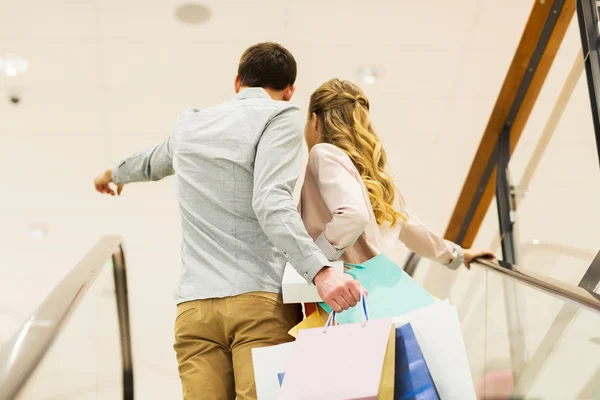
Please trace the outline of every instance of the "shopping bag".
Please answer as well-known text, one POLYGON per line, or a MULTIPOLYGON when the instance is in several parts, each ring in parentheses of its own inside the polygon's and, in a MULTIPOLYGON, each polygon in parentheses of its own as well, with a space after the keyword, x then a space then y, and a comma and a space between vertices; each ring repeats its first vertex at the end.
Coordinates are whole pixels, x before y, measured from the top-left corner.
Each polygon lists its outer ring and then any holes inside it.
MULTIPOLYGON (((313 284, 307 282, 305 278, 300 275, 288 262, 284 269, 284 273, 282 283, 282 294, 284 303, 302 303, 321 302, 322 300, 318 293, 317 287, 313 284)), ((342 272, 344 271, 344 265, 342 261, 331 262, 331 266, 336 270, 342 272)))
MULTIPOLYGON (((368 299, 371 319, 395 317, 406 313, 435 303, 435 299, 405 272, 382 253, 362 264, 346 264, 355 267, 345 272, 357 279, 368 292, 368 299)), ((339 323, 359 322, 361 318, 361 312, 357 306, 340 313, 337 318, 339 323)), ((324 303, 319 303, 327 312, 331 312, 331 308, 324 303)))
POLYGON ((456 308, 452 306, 446 300, 435 304, 392 319, 397 327, 410 323, 438 393, 441 400, 475 400, 476 397, 456 308))
POLYGON ((439 396, 413 330, 411 324, 406 324, 396 328, 395 356, 394 400, 440 400, 439 396))
POLYGON ((390 336, 388 340, 388 344, 385 355, 384 363, 377 399, 380 400, 394 400, 395 367, 395 359, 396 351, 395 340, 396 336, 394 327, 392 323, 392 328, 390 332, 390 336))
MULTIPOLYGON (((364 295, 362 298, 363 321, 357 323, 341 325, 335 325, 336 313, 331 313, 328 321, 325 327, 300 330, 287 366, 279 398, 283 400, 293 399, 322 400, 381 399, 379 394, 389 341, 395 339, 391 318, 374 320, 369 318, 364 295)), ((395 346, 392 345, 390 354, 393 358, 395 346)))
POLYGON ((254 348, 252 350, 252 355, 257 395, 258 400, 277 400, 280 389, 280 384, 278 376, 282 371, 285 371, 286 365, 293 350, 294 342, 274 346, 254 348))
POLYGON ((317 306, 315 311, 298 324, 288 331, 288 334, 295 338, 297 337, 299 330, 313 328, 324 327, 328 316, 325 313, 323 317, 318 306, 317 306))

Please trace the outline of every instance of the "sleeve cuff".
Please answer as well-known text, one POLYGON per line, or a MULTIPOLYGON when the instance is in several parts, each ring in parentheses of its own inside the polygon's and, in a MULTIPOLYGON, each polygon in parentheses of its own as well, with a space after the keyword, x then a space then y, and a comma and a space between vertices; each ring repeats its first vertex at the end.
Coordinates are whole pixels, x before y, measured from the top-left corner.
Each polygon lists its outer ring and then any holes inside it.
POLYGON ((464 262, 464 256, 463 249, 458 245, 452 242, 450 242, 451 245, 454 249, 454 259, 449 263, 445 266, 452 270, 457 270, 464 262))
POLYGON ((336 248, 329 242, 325 236, 324 232, 322 232, 315 241, 315 243, 320 249, 324 254, 328 261, 337 261, 341 257, 344 252, 343 248, 342 250, 336 248))
POLYGON ((126 183, 119 179, 119 171, 121 167, 125 164, 125 162, 121 162, 113 167, 112 170, 112 178, 114 184, 126 183))
POLYGON ((310 256, 299 263, 296 269, 297 271, 307 282, 312 284, 315 277, 319 271, 330 264, 326 257, 321 252, 317 252, 310 255, 310 256))
POLYGON ((119 169, 123 163, 120 163, 112 167, 112 174, 113 182, 114 184, 118 184, 122 182, 119 181, 119 169))

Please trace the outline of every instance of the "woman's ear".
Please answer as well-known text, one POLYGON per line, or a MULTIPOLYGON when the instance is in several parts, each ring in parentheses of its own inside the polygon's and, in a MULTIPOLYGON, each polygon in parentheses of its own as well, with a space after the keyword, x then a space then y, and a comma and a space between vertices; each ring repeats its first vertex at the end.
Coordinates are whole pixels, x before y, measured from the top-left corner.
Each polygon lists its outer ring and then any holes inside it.
POLYGON ((310 123, 313 130, 315 130, 317 133, 319 130, 319 121, 317 116, 315 112, 311 113, 310 123))

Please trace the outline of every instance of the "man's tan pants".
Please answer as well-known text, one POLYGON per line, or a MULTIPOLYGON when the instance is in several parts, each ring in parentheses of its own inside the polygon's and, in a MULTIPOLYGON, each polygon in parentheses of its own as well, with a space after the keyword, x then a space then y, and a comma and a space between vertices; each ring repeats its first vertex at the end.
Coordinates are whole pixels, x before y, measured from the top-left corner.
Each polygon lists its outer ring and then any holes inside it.
POLYGON ((232 400, 236 398, 240 400, 256 399, 256 392, 251 349, 289 342, 294 339, 286 333, 302 319, 299 305, 283 305, 281 295, 263 292, 253 292, 232 297, 190 301, 178 305, 175 327, 175 347, 183 390, 184 400, 232 400))

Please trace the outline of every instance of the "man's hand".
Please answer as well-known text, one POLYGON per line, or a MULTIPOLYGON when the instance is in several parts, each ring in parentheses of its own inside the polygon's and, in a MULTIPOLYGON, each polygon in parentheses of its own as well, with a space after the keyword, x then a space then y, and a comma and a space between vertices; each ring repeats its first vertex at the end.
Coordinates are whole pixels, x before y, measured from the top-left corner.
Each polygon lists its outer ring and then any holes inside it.
POLYGON ((112 170, 109 168, 97 176, 94 180, 95 189, 100 193, 107 194, 114 196, 115 194, 120 195, 122 191, 124 184, 116 184, 116 194, 111 184, 113 183, 112 174, 112 170))
POLYGON ((324 301, 333 311, 338 312, 349 309, 357 304, 361 298, 361 291, 367 295, 367 291, 361 285, 361 284, 349 275, 342 272, 338 271, 331 267, 325 267, 314 277, 314 282, 317 287, 319 295, 324 301))
POLYGON ((487 250, 467 249, 463 249, 464 257, 464 263, 467 268, 470 269, 470 265, 472 261, 479 258, 483 259, 492 260, 496 260, 496 255, 491 251, 487 250))

